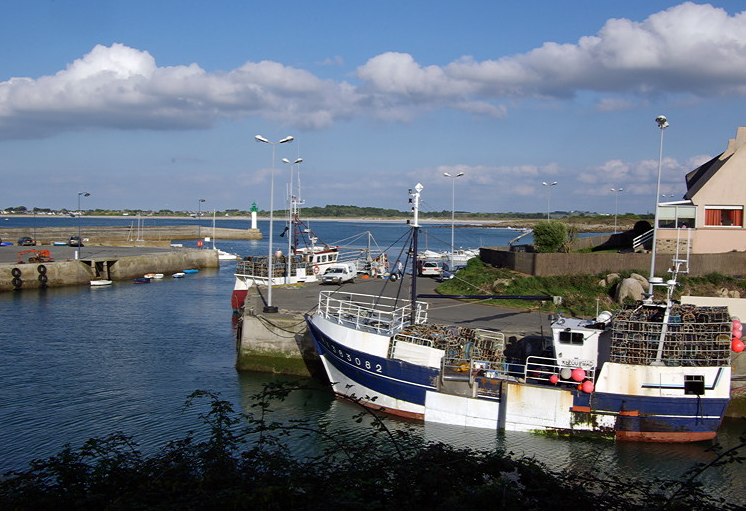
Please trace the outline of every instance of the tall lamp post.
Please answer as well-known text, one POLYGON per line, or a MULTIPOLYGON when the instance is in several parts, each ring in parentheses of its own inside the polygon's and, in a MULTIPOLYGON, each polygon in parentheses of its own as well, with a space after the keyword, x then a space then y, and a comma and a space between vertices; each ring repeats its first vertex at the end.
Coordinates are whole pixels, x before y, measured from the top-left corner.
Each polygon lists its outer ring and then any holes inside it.
POLYGON ((614 226, 614 234, 618 233, 617 232, 617 227, 618 205, 618 194, 624 190, 623 188, 611 188, 610 190, 615 193, 615 205, 614 226))
POLYGON ((91 195, 87 192, 78 192, 78 219, 79 217, 78 224, 78 259, 82 259, 82 247, 83 245, 81 235, 81 227, 80 223, 81 211, 81 196, 88 197, 91 195))
POLYGON ((451 240, 451 265, 450 270, 453 271, 454 265, 454 248, 455 240, 454 236, 455 222, 455 181, 457 178, 466 175, 462 172, 460 172, 454 176, 446 172, 447 173, 442 174, 446 177, 451 179, 452 187, 452 205, 451 240))
POLYGON ((273 252, 272 253, 273 231, 273 209, 274 185, 275 145, 291 142, 295 139, 290 135, 276 142, 272 142, 260 135, 255 135, 255 141, 270 144, 272 147, 272 157, 270 173, 271 177, 270 204, 269 239, 268 262, 267 261, 268 284, 267 303, 262 310, 266 313, 275 313, 279 310, 272 303, 273 252))
POLYGON ((303 158, 298 158, 292 162, 288 158, 284 158, 280 161, 290 165, 290 182, 288 200, 288 247, 287 270, 286 283, 290 283, 291 272, 292 268, 291 264, 292 245, 294 230, 294 226, 293 224, 295 215, 296 199, 293 193, 293 166, 302 162, 303 158))
POLYGON ((198 226, 198 240, 201 240, 201 226, 199 222, 200 222, 201 216, 201 203, 205 202, 205 199, 199 197, 198 202, 198 212, 197 216, 198 226))
POLYGON ((656 196, 654 219, 653 236, 652 243, 649 288, 650 299, 652 300, 653 294, 653 280, 655 269, 656 248, 657 242, 658 218, 657 216, 660 193, 661 172, 662 166, 663 142, 663 132, 669 125, 666 117, 660 114, 655 120, 660 130, 659 157, 657 180, 656 196))
POLYGON ((542 182, 542 185, 547 187, 547 220, 550 220, 550 205, 551 187, 556 185, 559 184, 555 181, 550 183, 546 182, 542 182))

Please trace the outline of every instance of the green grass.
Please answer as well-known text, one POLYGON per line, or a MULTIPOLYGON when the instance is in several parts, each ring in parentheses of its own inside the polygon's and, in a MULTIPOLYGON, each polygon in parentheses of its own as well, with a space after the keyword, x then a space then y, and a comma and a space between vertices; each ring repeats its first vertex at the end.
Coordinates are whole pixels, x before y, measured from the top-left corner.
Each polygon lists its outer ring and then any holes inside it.
MULTIPOLYGON (((600 284, 609 272, 545 277, 523 275, 504 268, 494 268, 484 264, 478 257, 470 260, 466 268, 460 270, 455 278, 444 282, 436 288, 438 293, 450 294, 487 295, 493 294, 508 295, 545 295, 562 297, 562 304, 556 305, 552 301, 498 300, 484 300, 485 303, 500 306, 550 312, 562 312, 570 315, 584 317, 594 317, 598 311, 616 309, 620 307, 613 299, 616 283, 600 284)), ((739 290, 742 296, 746 293, 746 280, 716 273, 712 273, 702 277, 681 276, 674 298, 684 295, 715 296, 717 290, 723 288, 739 290)), ((646 276, 645 270, 627 270, 617 272, 623 280, 634 273, 646 276)), ((664 293, 661 289, 656 289, 656 298, 664 298, 664 293)))

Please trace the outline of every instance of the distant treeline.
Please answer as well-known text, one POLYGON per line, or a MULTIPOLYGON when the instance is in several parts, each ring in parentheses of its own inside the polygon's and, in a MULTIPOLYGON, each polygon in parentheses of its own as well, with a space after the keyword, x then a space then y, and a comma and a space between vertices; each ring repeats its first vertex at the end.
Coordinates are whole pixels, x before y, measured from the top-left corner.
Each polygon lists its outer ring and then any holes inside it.
MULTIPOLYGON (((321 207, 316 206, 303 208, 300 214, 306 218, 396 218, 409 217, 411 212, 392 209, 346 205, 329 205, 321 207)), ((546 218, 546 212, 527 213, 523 212, 506 212, 502 213, 492 212, 476 213, 460 211, 453 213, 449 210, 440 211, 421 211, 422 217, 450 219, 452 214, 459 220, 540 219, 546 218)), ((119 210, 97 209, 84 209, 79 213, 83 216, 175 216, 195 217, 198 213, 202 218, 212 216, 212 210, 199 211, 160 209, 162 210, 137 210, 129 209, 119 210)), ((24 206, 6 207, 1 214, 33 214, 56 215, 73 215, 78 213, 67 209, 54 210, 49 208, 37 208, 29 209, 24 206)), ((555 211, 551 213, 553 219, 572 217, 595 218, 610 216, 592 212, 568 211, 555 211)), ((250 210, 228 209, 220 211, 216 211, 216 215, 222 217, 240 216, 245 217, 251 214, 250 210)), ((641 219, 652 218, 652 215, 638 215, 627 213, 618 215, 618 219, 641 219)), ((287 214, 287 210, 275 210, 274 215, 280 218, 287 214)), ((265 217, 269 215, 269 211, 259 210, 257 215, 265 217)))

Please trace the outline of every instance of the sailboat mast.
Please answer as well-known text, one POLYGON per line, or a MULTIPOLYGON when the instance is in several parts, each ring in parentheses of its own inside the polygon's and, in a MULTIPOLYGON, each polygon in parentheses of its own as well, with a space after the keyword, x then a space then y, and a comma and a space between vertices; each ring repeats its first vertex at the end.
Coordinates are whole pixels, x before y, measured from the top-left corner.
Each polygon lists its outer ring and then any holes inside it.
POLYGON ((419 182, 415 187, 415 192, 409 191, 412 196, 413 212, 412 235, 412 273, 410 307, 410 323, 415 324, 417 316, 417 304, 416 300, 417 296, 416 286, 417 272, 418 235, 419 227, 419 205, 420 193, 424 187, 419 182))

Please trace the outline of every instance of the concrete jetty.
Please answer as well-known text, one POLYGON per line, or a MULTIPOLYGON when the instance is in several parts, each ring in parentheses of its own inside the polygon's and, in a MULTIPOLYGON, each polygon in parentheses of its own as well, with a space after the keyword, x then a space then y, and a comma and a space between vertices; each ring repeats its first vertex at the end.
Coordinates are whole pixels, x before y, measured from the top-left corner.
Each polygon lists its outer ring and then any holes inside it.
POLYGON ((187 269, 215 268, 219 266, 217 250, 206 249, 159 247, 89 246, 80 247, 50 246, 29 247, 9 246, 0 246, 0 291, 19 291, 25 289, 31 289, 89 284, 90 280, 125 280, 141 277, 146 273, 156 273, 171 274, 187 269), (33 252, 22 254, 18 253, 31 249, 48 250, 54 262, 28 262, 28 258, 35 256, 33 252))

